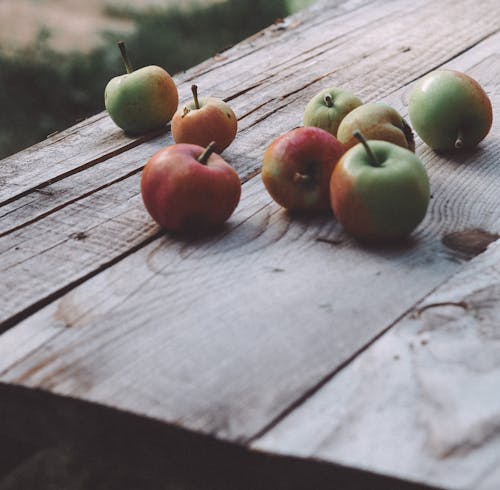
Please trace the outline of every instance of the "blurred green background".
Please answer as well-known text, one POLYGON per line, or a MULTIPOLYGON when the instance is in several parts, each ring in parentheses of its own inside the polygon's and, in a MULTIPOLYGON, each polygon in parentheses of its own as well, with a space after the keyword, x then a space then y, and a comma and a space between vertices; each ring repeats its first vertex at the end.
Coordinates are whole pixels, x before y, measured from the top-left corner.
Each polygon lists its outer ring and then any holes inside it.
MULTIPOLYGON (((136 68, 151 64, 163 66, 171 74, 184 70, 225 49, 281 18, 310 4, 313 0, 206 0, 202 3, 190 3, 171 8, 172 0, 159 0, 152 6, 136 6, 142 2, 114 4, 98 1, 102 16, 114 29, 98 33, 99 41, 80 49, 66 46, 64 50, 53 41, 53 27, 40 25, 36 35, 26 43, 13 44, 0 39, 0 159, 44 139, 47 135, 65 128, 104 109, 103 94, 106 83, 113 77, 124 72, 116 41, 124 38, 136 68), (127 26, 120 33, 120 25, 127 26)), ((0 10, 0 21, 4 26, 15 21, 22 27, 23 23, 13 12, 10 21, 5 11, 0 10)), ((44 0, 30 0, 39 9, 43 8, 44 0)), ((65 20, 55 18, 56 26, 65 20)))

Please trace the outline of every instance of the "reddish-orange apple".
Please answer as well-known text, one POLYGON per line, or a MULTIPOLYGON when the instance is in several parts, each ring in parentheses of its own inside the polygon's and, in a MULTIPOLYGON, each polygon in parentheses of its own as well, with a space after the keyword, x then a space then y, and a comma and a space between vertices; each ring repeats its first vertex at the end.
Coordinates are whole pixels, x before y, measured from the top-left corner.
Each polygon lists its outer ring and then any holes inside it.
POLYGON ((344 145, 328 132, 316 127, 301 127, 287 132, 274 140, 265 152, 262 169, 262 178, 265 186, 271 196, 278 204, 291 211, 320 211, 330 209, 329 187, 330 177, 337 162, 345 150, 344 145))
POLYGON ((193 85, 191 88, 193 95, 193 100, 178 109, 174 115, 172 120, 171 127, 172 134, 176 143, 190 143, 205 147, 212 141, 216 142, 215 152, 220 153, 231 144, 235 137, 237 132, 237 120, 234 113, 228 104, 221 100, 213 97, 198 98, 197 86, 193 85))
POLYGON ((239 203, 241 191, 241 184, 237 173, 225 160, 214 152, 215 143, 211 142, 206 149, 197 145, 185 144, 177 144, 164 148, 151 157, 144 169, 141 181, 141 190, 145 207, 154 220, 168 231, 177 232, 189 232, 217 227, 229 218, 239 203))

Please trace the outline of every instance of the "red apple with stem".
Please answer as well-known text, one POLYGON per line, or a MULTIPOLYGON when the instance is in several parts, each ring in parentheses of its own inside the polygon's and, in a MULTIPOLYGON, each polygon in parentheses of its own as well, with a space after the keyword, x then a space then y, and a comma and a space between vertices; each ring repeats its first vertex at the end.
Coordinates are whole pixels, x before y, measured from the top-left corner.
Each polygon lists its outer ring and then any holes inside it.
POLYGON ((151 157, 144 168, 141 180, 141 190, 144 204, 152 218, 166 230, 174 232, 190 232, 214 228, 225 222, 231 215, 237 206, 241 195, 241 184, 238 174, 225 160, 214 152, 215 143, 211 142, 206 149, 197 145, 187 144, 177 144, 164 148, 151 157))
POLYGON ((210 97, 198 98, 198 85, 192 85, 193 100, 178 109, 174 115, 171 125, 171 129, 173 137, 176 143, 187 143, 196 144, 205 147, 212 141, 216 142, 215 152, 220 153, 231 144, 235 137, 237 132, 237 120, 235 115, 230 106, 226 103, 218 98, 210 97))
POLYGON ((291 211, 321 211, 330 209, 329 190, 330 176, 340 156, 345 152, 345 148, 335 137, 325 130, 313 126, 294 129, 280 136, 272 142, 265 152, 262 168, 262 178, 265 186, 270 195, 278 204, 291 211))

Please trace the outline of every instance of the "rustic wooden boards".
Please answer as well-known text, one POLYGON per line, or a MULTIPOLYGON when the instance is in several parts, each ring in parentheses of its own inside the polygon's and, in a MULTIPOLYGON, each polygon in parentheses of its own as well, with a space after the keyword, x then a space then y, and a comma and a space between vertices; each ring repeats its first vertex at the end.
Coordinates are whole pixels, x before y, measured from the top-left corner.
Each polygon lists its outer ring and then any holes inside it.
POLYGON ((386 334, 355 360, 312 397, 254 445, 257 449, 326 460, 456 489, 494 490, 499 486, 500 446, 500 242, 496 242, 484 253, 414 308, 386 334))
MULTIPOLYGON (((45 393, 86 400, 260 449, 299 453, 294 440, 307 435, 314 447, 314 434, 301 434, 311 403, 329 404, 330 383, 313 396, 330 378, 336 394, 338 377, 364 358, 364 349, 452 275, 469 267, 466 262, 500 234, 498 126, 475 154, 458 157, 436 155, 420 143, 417 150, 430 170, 433 198, 428 217, 413 239, 397 247, 367 248, 352 241, 330 215, 311 219, 287 215, 267 196, 257 173, 265 146, 280 132, 300 124, 304 102, 327 82, 349 86, 367 100, 384 98, 403 112, 410 81, 444 62, 476 76, 499 107, 499 13, 492 3, 416 2, 409 13, 407 2, 346 2, 333 5, 325 1, 177 78, 184 96, 193 78, 229 99, 240 119, 240 133, 225 157, 237 167, 243 182, 243 200, 223 231, 191 241, 163 235, 143 209, 139 191, 140 170, 149 156, 171 140, 169 134, 146 140, 130 140, 111 127, 103 115, 90 122, 88 134, 83 128, 68 130, 68 162, 48 158, 59 146, 55 139, 27 153, 26 162, 44 162, 22 185, 23 153, 0 164, 0 179, 14 184, 2 194, 4 212, 0 223, 1 313, 0 362, 1 395, 14 408, 19 386, 39 389, 31 402, 19 403, 20 419, 34 408, 50 411, 45 393)), ((370 469, 445 485, 446 469, 433 479, 414 468, 400 468, 374 456, 370 469)), ((307 455, 342 462, 344 447, 334 439, 330 448, 307 455)), ((53 420, 39 429, 40 441, 58 431, 53 420)), ((349 464, 364 468, 361 442, 349 464)), ((79 424, 79 405, 75 402, 67 424, 79 424)), ((471 466, 480 454, 472 451, 471 466)), ((437 456, 427 466, 439 465, 437 456)))
MULTIPOLYGON (((304 102, 327 81, 350 87, 367 100, 380 98, 465 49, 497 28, 496 10, 486 3, 474 9, 477 17, 476 30, 464 29, 471 17, 465 21, 460 8, 445 2, 438 10, 423 2, 427 9, 436 10, 430 22, 423 6, 417 6, 409 16, 407 2, 367 2, 351 1, 314 10, 291 19, 283 30, 279 25, 204 65, 178 77, 182 98, 186 99, 189 86, 194 78, 204 90, 227 96, 239 116, 240 130, 237 140, 227 152, 226 158, 235 165, 244 181, 259 169, 264 148, 277 134, 300 124, 304 102), (299 40, 301 50, 290 50, 290 44, 299 40), (435 50, 436 43, 445 43, 447 49, 435 50), (374 39, 386 40, 374 47, 374 39)), ((126 137, 111 126, 108 118, 97 116, 94 120, 52 138, 38 150, 28 150, 3 162, 0 168, 4 206, 0 240, 0 252, 5 261, 2 270, 7 275, 0 288, 0 329, 9 327, 33 311, 33 306, 40 307, 134 249, 143 245, 156 236, 157 231, 146 218, 138 194, 138 173, 148 158, 162 146, 172 142, 170 134, 130 149, 139 142, 126 137), (6 293, 16 284, 23 284, 14 301, 6 293), (80 257, 73 269, 70 265, 71 255, 80 257), (132 233, 128 221, 136 223, 132 233)))

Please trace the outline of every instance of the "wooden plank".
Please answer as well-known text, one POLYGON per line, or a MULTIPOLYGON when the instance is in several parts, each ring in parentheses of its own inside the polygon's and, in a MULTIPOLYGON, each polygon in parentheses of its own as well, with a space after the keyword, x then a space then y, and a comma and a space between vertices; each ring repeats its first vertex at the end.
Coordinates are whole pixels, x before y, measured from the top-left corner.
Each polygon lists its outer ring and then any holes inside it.
POLYGON ((141 171, 146 159, 145 155, 151 155, 166 145, 168 141, 164 135, 144 143, 140 148, 136 147, 115 157, 111 157, 102 165, 95 165, 34 191, 0 207, 0 237, 4 236, 26 227, 66 207, 119 182, 128 178, 141 171))
MULTIPOLYGON (((476 247, 467 254, 464 246, 473 228, 484 227, 483 244, 500 232, 500 211, 497 200, 499 140, 495 128, 492 134, 473 156, 474 164, 465 165, 463 157, 441 157, 418 146, 430 171, 434 197, 428 217, 413 239, 399 247, 368 249, 353 242, 328 215, 310 220, 287 215, 268 199, 258 177, 245 184, 238 220, 225 234, 206 238, 195 243, 175 241, 167 237, 155 241, 75 289, 0 338, 0 359, 9 359, 2 366, 2 381, 118 408, 233 441, 248 442, 344 364, 421 299, 463 266, 463 261, 481 250, 476 247), (40 343, 31 342, 26 350, 22 344, 31 331, 36 331, 40 343), (456 249, 449 249, 441 239, 457 231, 459 239, 444 241, 456 249)), ((486 70, 495 108, 498 103, 496 50, 496 36, 473 49, 464 59, 475 64, 472 72, 479 79, 486 70)), ((456 60, 455 68, 470 68, 456 60)))
MULTIPOLYGON (((232 49, 185 73, 176 76, 182 101, 189 97, 189 85, 196 80, 202 91, 230 100, 235 105, 236 113, 249 127, 278 110, 282 114, 296 98, 291 96, 327 78, 332 78, 338 84, 346 84, 366 98, 386 95, 404 83, 421 74, 423 59, 428 67, 441 64, 465 48, 497 30, 498 24, 494 0, 475 6, 472 1, 464 9, 475 8, 475 29, 468 29, 468 17, 450 1, 444 2, 437 8, 423 1, 409 11, 407 3, 402 0, 387 3, 352 0, 345 2, 320 2, 315 8, 296 15, 288 21, 270 28, 232 49), (372 40, 377 30, 391 41, 375 47, 372 40), (430 17, 420 24, 418 17, 426 8, 431 10, 430 17), (444 40, 448 43, 446 51, 433 48, 444 40), (289 42, 301 41, 296 49, 290 51, 289 42), (283 92, 284 80, 293 84, 283 92), (416 21, 401 29, 410 18, 416 21), (360 36, 362 30, 371 34, 360 36), (422 26, 426 26, 426 32, 422 32, 422 26)), ((75 127, 61 133, 36 146, 2 161, 0 165, 0 204, 4 204, 101 162, 149 139, 153 134, 137 139, 126 137, 111 121, 104 112, 75 127)), ((293 111, 299 116, 294 124, 300 124, 301 111, 293 111)), ((314 92, 306 91, 303 96, 309 97, 314 92)))
POLYGON ((40 143, 0 161, 0 204, 7 204, 16 198, 44 187, 53 182, 75 173, 78 169, 90 167, 131 148, 152 137, 148 135, 138 139, 127 136, 115 126, 106 113, 101 113, 51 137, 40 143))
POLYGON ((443 285, 408 314, 405 318, 273 429, 252 445, 256 449, 328 461, 453 489, 495 490, 500 488, 500 268, 500 240, 461 272, 443 285))
MULTIPOLYGON (((88 193, 87 187, 93 184, 96 189, 110 181, 100 182, 107 172, 123 164, 121 159, 112 157, 143 141, 128 138, 116 129, 105 115, 101 114, 42 143, 3 161, 0 165, 0 181, 4 180, 3 192, 7 193, 0 201, 4 201, 0 214, 2 221, 1 235, 50 213, 88 193), (100 166, 93 168, 101 160, 106 160, 106 170, 104 176, 100 166), (24 187, 21 191, 13 179, 17 177, 24 187), (60 172, 64 162, 65 173, 60 172)), ((256 110, 260 110, 258 117, 264 117, 262 112, 265 108, 259 93, 260 86, 265 82, 272 87, 277 83, 290 55, 288 48, 282 44, 288 40, 287 23, 261 32, 227 52, 212 59, 176 77, 183 101, 190 97, 189 86, 194 81, 201 83, 204 90, 230 100, 240 119, 240 133, 248 127, 246 118, 256 110), (264 47, 271 49, 279 63, 268 57, 263 58, 260 53, 264 47), (254 72, 254 76, 249 80, 249 72, 254 72), (226 70, 232 70, 229 77, 226 70)), ((367 14, 360 3, 350 1, 334 7, 331 3, 323 14, 327 18, 340 15, 348 15, 356 8, 361 8, 360 13, 367 14)), ((241 167, 246 166, 250 172, 256 168, 255 152, 262 148, 254 144, 249 147, 245 145, 236 159, 241 167), (254 150, 251 156, 244 153, 254 150)), ((377 18, 374 11, 367 11, 371 15, 356 16, 357 21, 345 23, 338 30, 337 37, 359 28, 362 19, 365 24, 377 18)), ((140 155, 135 170, 140 170, 143 164, 152 153, 149 145, 145 145, 134 153, 140 155)), ((290 20, 294 31, 311 27, 312 19, 305 23, 302 13, 290 20)), ((173 144, 170 133, 161 135, 154 141, 159 145, 173 144)), ((233 145, 228 153, 235 151, 233 145)), ((294 54, 291 62, 296 63, 294 54)), ((126 156, 124 166, 129 162, 126 156)))
MULTIPOLYGON (((0 162, 0 204, 7 204, 17 198, 41 188, 108 159, 146 141, 154 137, 155 132, 138 138, 128 136, 115 126, 106 113, 103 112, 66 130, 51 136, 45 141, 5 159, 0 162)), ((248 89, 242 89, 242 82, 248 82, 248 74, 240 68, 231 66, 231 73, 239 78, 224 76, 220 78, 211 76, 211 70, 215 67, 226 67, 230 62, 248 67, 252 64, 247 61, 249 55, 262 59, 258 52, 263 49, 272 51, 283 50, 282 41, 287 39, 287 30, 285 25, 269 28, 231 49, 184 73, 178 74, 174 77, 183 101, 188 97, 189 87, 194 79, 201 85, 202 90, 214 95, 231 99, 235 98, 237 94, 245 93, 248 89)), ((354 0, 337 5, 329 4, 326 16, 342 15, 362 6, 366 1, 354 0)), ((314 12, 305 11, 294 18, 294 27, 300 28, 308 26, 307 21, 314 12)), ((258 85, 254 80, 252 85, 258 85)))
MULTIPOLYGON (((25 315, 50 301, 66 290, 152 239, 157 231, 143 211, 138 194, 138 172, 147 159, 164 141, 163 137, 107 160, 106 171, 100 172, 101 165, 46 187, 42 190, 48 198, 32 200, 34 195, 29 195, 7 206, 6 223, 0 242, 1 271, 7 274, 3 286, 5 293, 15 284, 23 284, 14 300, 8 294, 0 295, 3 329, 8 328, 25 315), (109 171, 122 165, 128 172, 109 182, 109 171), (132 221, 135 225, 132 235, 129 228, 132 221), (38 237, 48 235, 43 241, 38 237)), ((264 149, 274 136, 300 123, 304 102, 325 80, 324 74, 334 71, 338 83, 354 84, 353 90, 371 91, 371 98, 393 91, 395 83, 403 83, 414 76, 413 69, 426 70, 429 63, 449 57, 452 51, 434 51, 434 24, 429 25, 429 44, 421 42, 406 11, 399 1, 379 9, 374 3, 366 13, 367 21, 375 24, 365 33, 366 25, 359 23, 357 12, 348 11, 343 18, 327 17, 326 31, 340 24, 349 35, 342 36, 320 35, 304 38, 305 45, 299 56, 290 56, 273 68, 273 75, 254 85, 251 91, 240 90, 240 95, 234 100, 243 120, 238 138, 225 155, 238 171, 244 180, 258 171, 264 149), (389 27, 392 34, 390 43, 371 55, 374 36, 382 36, 389 27), (402 37, 416 45, 413 51, 401 50, 402 37), (394 65, 405 61, 409 71, 395 69, 394 65), (387 83, 387 57, 392 71, 391 83, 387 83), (289 97, 279 99, 284 86, 289 97), (333 65, 330 54, 339 52, 333 65), (296 77, 298 67, 308 68, 296 77), (395 9, 393 23, 388 8, 395 9), (414 57, 419 53, 428 53, 426 57, 414 57), (245 104, 252 104, 253 110, 245 109, 245 104), (351 50, 356 37, 356 52, 351 50)), ((246 64, 252 58, 254 72, 260 61, 263 70, 269 69, 270 60, 259 54, 252 56, 248 54, 243 59, 246 64)), ((480 18, 476 38, 483 36, 495 25, 490 21, 483 24, 480 18)), ((467 35, 449 47, 461 51, 471 41, 467 35)), ((439 35, 444 39, 455 29, 442 29, 439 35)), ((217 79, 222 76, 219 69, 212 75, 217 79)), ((291 26, 286 34, 287 38, 293 37, 291 26)), ((452 10, 451 20, 459 15, 452 10)), ((241 77, 241 70, 234 70, 241 77)))

